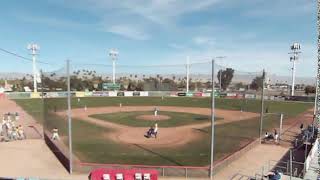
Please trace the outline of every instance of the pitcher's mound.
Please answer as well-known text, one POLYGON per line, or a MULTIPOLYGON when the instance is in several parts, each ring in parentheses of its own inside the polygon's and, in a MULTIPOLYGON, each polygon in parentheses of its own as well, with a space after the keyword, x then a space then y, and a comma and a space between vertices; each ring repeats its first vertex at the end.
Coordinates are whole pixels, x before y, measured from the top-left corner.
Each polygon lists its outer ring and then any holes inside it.
POLYGON ((146 120, 154 121, 161 120, 167 120, 171 118, 170 116, 164 115, 156 115, 158 116, 150 115, 140 115, 135 117, 137 118, 135 119, 146 120))

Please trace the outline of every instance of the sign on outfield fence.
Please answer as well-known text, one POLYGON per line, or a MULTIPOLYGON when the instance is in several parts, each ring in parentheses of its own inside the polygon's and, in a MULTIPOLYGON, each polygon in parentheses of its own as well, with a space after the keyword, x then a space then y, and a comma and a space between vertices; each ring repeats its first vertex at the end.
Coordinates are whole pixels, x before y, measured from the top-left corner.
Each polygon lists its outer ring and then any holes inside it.
POLYGON ((103 89, 106 90, 119 90, 120 88, 120 84, 107 83, 103 83, 102 86, 103 89))

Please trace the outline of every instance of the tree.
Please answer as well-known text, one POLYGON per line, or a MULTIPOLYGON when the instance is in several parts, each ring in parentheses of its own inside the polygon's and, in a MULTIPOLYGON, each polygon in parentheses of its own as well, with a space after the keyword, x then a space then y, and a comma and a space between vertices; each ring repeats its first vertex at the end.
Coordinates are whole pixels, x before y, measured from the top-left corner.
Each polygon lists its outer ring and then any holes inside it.
POLYGON ((218 75, 217 73, 217 77, 220 85, 220 82, 221 84, 221 86, 223 90, 226 90, 228 86, 229 86, 232 81, 234 74, 234 69, 230 68, 226 68, 226 70, 219 70, 218 75), (220 81, 220 73, 221 74, 221 83, 220 81))
POLYGON ((250 85, 250 89, 257 90, 262 88, 263 86, 263 76, 258 76, 256 77, 255 77, 252 81, 250 85))
POLYGON ((308 86, 305 87, 305 94, 309 95, 311 93, 316 93, 316 87, 308 85, 308 86))
POLYGON ((243 88, 246 88, 246 84, 245 86, 242 82, 237 83, 235 84, 235 88, 239 90, 239 89, 243 88))

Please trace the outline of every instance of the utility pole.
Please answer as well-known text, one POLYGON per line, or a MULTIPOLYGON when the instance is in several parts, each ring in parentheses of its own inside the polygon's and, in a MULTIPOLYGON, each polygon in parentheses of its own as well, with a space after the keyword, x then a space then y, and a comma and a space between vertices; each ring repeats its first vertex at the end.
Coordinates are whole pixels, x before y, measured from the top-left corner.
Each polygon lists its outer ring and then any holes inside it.
POLYGON ((34 92, 37 92, 37 77, 38 75, 36 67, 36 59, 37 51, 40 50, 40 46, 39 46, 36 44, 29 44, 27 48, 31 51, 32 58, 33 72, 33 84, 34 92))
POLYGON ((186 72, 187 75, 186 76, 187 79, 185 80, 187 81, 186 84, 186 91, 188 94, 189 90, 189 80, 190 66, 190 58, 188 55, 187 57, 186 72))
POLYGON ((213 58, 212 63, 212 86, 211 103, 211 149, 210 170, 209 174, 210 176, 210 180, 214 179, 213 178, 213 172, 214 154, 214 144, 215 140, 214 136, 215 124, 214 125, 215 119, 215 110, 214 112, 215 104, 215 93, 214 72, 214 67, 215 61, 213 58))
POLYGON ((265 85, 265 79, 266 73, 265 75, 265 70, 263 70, 262 79, 262 86, 261 101, 261 106, 260 121, 260 128, 259 132, 260 140, 260 145, 262 141, 263 122, 264 116, 264 101, 265 85))
POLYGON ((109 56, 111 57, 113 66, 113 72, 112 79, 114 85, 116 83, 115 70, 115 61, 116 61, 119 54, 117 50, 113 49, 112 48, 109 52, 109 56))
POLYGON ((219 75, 219 87, 220 85, 219 89, 220 87, 220 91, 221 93, 222 85, 222 81, 221 83, 222 79, 222 74, 223 70, 221 68, 219 75))
POLYGON ((290 56, 290 60, 293 64, 292 69, 292 83, 291 92, 291 96, 294 96, 295 84, 295 74, 296 66, 296 62, 299 58, 299 54, 302 52, 300 52, 301 46, 299 43, 293 43, 290 48, 291 48, 292 52, 288 54, 292 54, 291 58, 290 56))
POLYGON ((68 60, 66 61, 66 65, 67 83, 67 94, 68 100, 67 98, 68 109, 67 113, 68 119, 68 129, 69 153, 69 173, 72 174, 73 172, 73 162, 72 145, 72 125, 71 108, 71 97, 70 80, 70 60, 68 60))
MULTIPOLYGON (((218 73, 219 73, 219 89, 221 93, 222 90, 222 75, 223 69, 221 68, 218 73)), ((215 59, 223 59, 227 57, 225 56, 219 56, 215 57, 215 59)), ((220 67, 222 67, 221 64, 220 67)))

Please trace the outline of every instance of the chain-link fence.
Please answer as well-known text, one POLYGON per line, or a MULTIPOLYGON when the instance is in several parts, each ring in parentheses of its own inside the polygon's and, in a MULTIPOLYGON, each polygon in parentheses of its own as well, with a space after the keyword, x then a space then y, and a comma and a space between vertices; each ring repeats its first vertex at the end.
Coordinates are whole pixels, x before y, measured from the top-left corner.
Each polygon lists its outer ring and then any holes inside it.
POLYGON ((216 64, 212 65, 212 61, 207 62, 167 65, 140 66, 136 65, 118 65, 114 67, 107 65, 71 63, 69 67, 64 66, 54 71, 42 72, 40 88, 42 92, 36 93, 31 93, 35 100, 37 95, 43 98, 43 125, 46 142, 67 169, 82 172, 87 172, 96 167, 109 167, 111 163, 124 168, 151 168, 158 169, 160 174, 167 176, 208 176, 212 156, 215 169, 227 165, 231 156, 238 156, 234 152, 242 151, 267 131, 271 132, 275 128, 280 132, 280 113, 286 113, 286 109, 279 106, 285 106, 266 93, 262 91, 263 87, 267 88, 268 84, 263 82, 263 72, 246 72, 216 64), (215 122, 213 141, 212 140, 212 112, 215 122), (214 111, 212 111, 212 95, 214 91, 214 111), (214 142, 214 151, 210 151, 212 142, 214 142))
POLYGON ((69 150, 71 143, 69 143, 69 137, 68 114, 68 93, 67 88, 68 84, 67 79, 68 81, 67 66, 52 72, 42 72, 41 85, 44 109, 44 123, 43 121, 44 137, 45 141, 48 146, 53 152, 62 164, 70 171, 70 155, 69 150))

